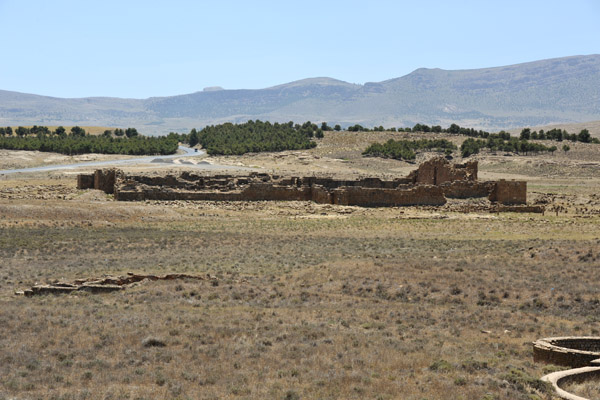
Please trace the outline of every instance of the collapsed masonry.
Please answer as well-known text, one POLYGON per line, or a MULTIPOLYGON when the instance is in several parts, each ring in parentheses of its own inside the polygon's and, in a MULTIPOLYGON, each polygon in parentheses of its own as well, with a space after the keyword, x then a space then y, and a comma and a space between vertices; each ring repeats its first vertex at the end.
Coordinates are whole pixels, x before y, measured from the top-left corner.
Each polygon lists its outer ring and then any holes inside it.
POLYGON ((209 275, 203 276, 176 273, 168 274, 162 276, 150 274, 137 274, 128 272, 126 276, 111 276, 100 278, 89 278, 79 279, 69 282, 56 282, 52 284, 37 284, 28 289, 15 292, 16 295, 32 296, 36 295, 55 294, 73 293, 82 291, 96 294, 99 293, 106 293, 121 290, 137 283, 147 280, 151 281, 162 280, 176 280, 180 279, 197 280, 210 280, 213 285, 218 284, 217 278, 209 275))
POLYGON ((245 176, 220 175, 207 177, 185 171, 178 176, 168 175, 159 177, 140 175, 127 175, 123 171, 112 169, 98 170, 94 173, 78 175, 77 189, 95 188, 114 195, 115 199, 121 201, 170 200, 246 201, 281 200, 313 201, 317 203, 373 207, 426 205, 433 206, 445 205, 447 198, 477 198, 486 197, 492 202, 504 205, 517 205, 526 204, 526 181, 477 181, 478 164, 475 160, 464 164, 450 164, 445 158, 439 157, 425 162, 407 176, 391 180, 382 180, 378 178, 366 178, 358 180, 343 180, 315 177, 282 177, 261 173, 255 173, 245 176))

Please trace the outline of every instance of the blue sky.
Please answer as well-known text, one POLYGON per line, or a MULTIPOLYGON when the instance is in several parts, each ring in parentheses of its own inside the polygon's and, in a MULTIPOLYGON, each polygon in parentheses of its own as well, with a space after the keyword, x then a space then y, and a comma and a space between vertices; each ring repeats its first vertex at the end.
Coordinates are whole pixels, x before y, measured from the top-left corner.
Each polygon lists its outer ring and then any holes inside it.
POLYGON ((62 97, 106 96, 140 98, 191 93, 209 86, 221 86, 227 89, 262 88, 309 77, 327 76, 354 83, 385 80, 405 75, 418 68, 467 69, 505 65, 556 57, 600 53, 600 1, 544 1, 393 1, 376 0, 364 1, 262 1, 185 1, 181 0, 159 1, 112 0, 94 1, 52 1, 0 0, 0 47, 2 54, 0 65, 0 89, 62 97))

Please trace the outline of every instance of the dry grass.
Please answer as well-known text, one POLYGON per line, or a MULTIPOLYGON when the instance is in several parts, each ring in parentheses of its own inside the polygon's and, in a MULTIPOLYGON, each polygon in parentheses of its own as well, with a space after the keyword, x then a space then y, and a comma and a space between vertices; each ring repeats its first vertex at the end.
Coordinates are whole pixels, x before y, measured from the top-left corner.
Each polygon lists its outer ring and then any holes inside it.
MULTIPOLYGON (((571 166, 586 161, 573 157, 557 162, 556 168, 547 172, 543 157, 480 156, 484 173, 493 176, 529 176, 531 198, 567 207, 568 213, 518 214, 456 213, 453 204, 441 209, 421 208, 362 209, 300 202, 212 203, 165 202, 117 203, 98 191, 77 192, 73 176, 54 174, 52 179, 38 174, 36 180, 15 176, 0 181, 0 399, 399 399, 552 399, 547 387, 537 381, 549 368, 532 362, 530 342, 544 336, 600 334, 600 298, 598 294, 600 253, 598 178, 571 166), (120 292, 94 295, 84 293, 28 298, 13 296, 13 292, 40 282, 124 273, 129 271, 147 273, 182 272, 215 276, 218 281, 149 281, 120 292)), ((338 151, 328 137, 312 154, 318 164, 331 151, 331 158, 343 156, 356 174, 382 168, 389 160, 368 167, 356 154, 367 138, 338 151)), ((320 165, 333 169, 337 161, 320 165)))
POLYGON ((590 399, 596 399, 600 398, 600 386, 599 382, 595 381, 588 382, 580 383, 575 383, 565 386, 564 389, 570 393, 575 394, 582 397, 590 399))
POLYGON ((2 396, 34 398, 450 398, 525 398, 540 391, 522 378, 542 376, 542 366, 532 364, 530 342, 539 337, 562 334, 599 334, 596 268, 600 259, 600 242, 596 237, 597 217, 575 221, 567 216, 551 217, 516 215, 485 216, 450 214, 441 219, 424 218, 419 210, 367 210, 312 205, 251 203, 221 208, 209 203, 115 204, 108 202, 80 205, 58 200, 51 205, 30 204, 26 216, 10 205, 2 205, 0 292, 3 312, 0 327, 2 396), (13 297, 12 290, 40 282, 130 271, 210 273, 220 282, 148 282, 119 293, 99 295, 73 295, 32 298, 13 297), (144 347, 143 340, 150 336, 163 340, 166 347, 144 347))

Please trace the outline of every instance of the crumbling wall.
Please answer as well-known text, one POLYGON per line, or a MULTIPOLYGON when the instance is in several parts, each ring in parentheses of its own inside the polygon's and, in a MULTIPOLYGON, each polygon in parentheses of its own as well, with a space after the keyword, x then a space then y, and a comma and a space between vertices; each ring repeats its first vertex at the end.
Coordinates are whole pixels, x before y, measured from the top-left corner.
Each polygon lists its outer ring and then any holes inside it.
POLYGON ((318 185, 311 186, 311 200, 316 203, 323 204, 332 204, 333 202, 332 193, 328 190, 322 186, 318 185))
POLYGON ((117 175, 123 173, 119 170, 113 169, 104 169, 100 170, 96 170, 94 174, 94 189, 101 190, 108 194, 113 194, 115 186, 117 175))
POLYGON ((527 183, 524 181, 510 181, 500 180, 495 183, 488 197, 490 201, 508 205, 515 204, 526 204, 527 200, 527 183))
POLYGON ((487 197, 495 184, 494 182, 477 182, 461 180, 460 181, 448 182, 441 185, 444 195, 448 198, 456 198, 463 199, 470 198, 487 197))
POLYGON ((465 181, 477 181, 478 161, 471 161, 464 164, 450 164, 449 161, 442 157, 436 157, 424 162, 419 165, 418 169, 410 173, 409 176, 415 184, 441 185, 447 182, 466 180, 465 181))
POLYGON ((372 188, 350 187, 337 188, 332 191, 332 198, 333 204, 369 207, 396 206, 427 205, 438 206, 446 204, 446 199, 441 188, 436 186, 424 185, 420 185, 404 189, 382 189, 372 188))
POLYGON ((293 187, 275 185, 268 183, 254 183, 244 190, 242 191, 241 196, 243 200, 254 201, 266 200, 303 201, 311 200, 311 187, 307 186, 293 187))
POLYGON ((77 177, 77 189, 83 190, 88 189, 94 189, 94 174, 79 174, 77 177))
POLYGON ((78 187, 82 189, 92 187, 115 195, 115 199, 120 201, 165 200, 257 201, 264 200, 281 200, 314 201, 318 203, 366 206, 368 207, 414 205, 428 205, 437 206, 445 204, 447 198, 460 198, 487 197, 498 204, 515 205, 526 203, 526 183, 513 181, 477 182, 477 161, 452 165, 444 158, 438 157, 423 163, 406 177, 389 180, 384 180, 377 178, 364 178, 357 180, 343 180, 321 177, 282 177, 260 173, 255 173, 245 176, 218 175, 214 176, 202 176, 183 171, 180 175, 152 176, 127 176, 118 170, 98 170, 92 175, 78 175, 78 187), (89 183, 93 177, 93 184, 89 183))

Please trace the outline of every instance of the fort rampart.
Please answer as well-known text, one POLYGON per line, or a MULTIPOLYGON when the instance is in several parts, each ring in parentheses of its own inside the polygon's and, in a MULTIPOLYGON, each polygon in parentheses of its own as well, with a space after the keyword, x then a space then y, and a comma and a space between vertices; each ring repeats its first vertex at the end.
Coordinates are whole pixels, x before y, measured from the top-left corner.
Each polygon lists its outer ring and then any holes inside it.
POLYGON ((173 175, 160 176, 130 175, 114 169, 98 170, 91 174, 78 175, 78 189, 94 188, 113 194, 118 201, 166 200, 258 201, 263 200, 288 200, 313 201, 318 203, 374 207, 424 205, 439 206, 445 204, 448 198, 468 198, 487 197, 490 201, 504 205, 526 204, 526 181, 494 181, 482 182, 477 180, 477 161, 451 165, 446 159, 438 157, 423 163, 406 177, 387 180, 376 178, 366 178, 355 180, 344 180, 322 177, 282 177, 261 173, 255 173, 245 176, 218 175, 214 176, 202 176, 186 171, 177 176, 173 175))

